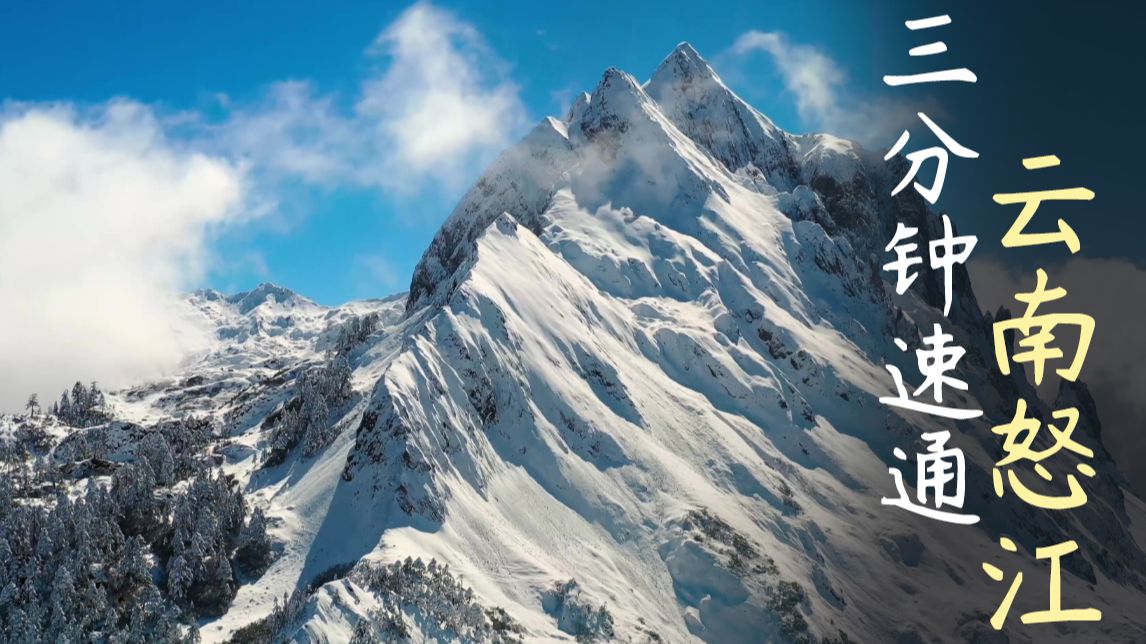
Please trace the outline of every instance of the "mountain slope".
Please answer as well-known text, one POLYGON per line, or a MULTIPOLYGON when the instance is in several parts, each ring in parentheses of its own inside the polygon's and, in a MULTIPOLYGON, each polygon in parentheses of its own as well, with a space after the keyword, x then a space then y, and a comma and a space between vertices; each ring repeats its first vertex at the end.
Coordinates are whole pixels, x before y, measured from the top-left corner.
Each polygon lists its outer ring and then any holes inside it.
MULTIPOLYGON (((907 298, 890 297, 874 255, 899 219, 936 233, 935 219, 916 197, 886 198, 892 171, 848 142, 824 135, 788 136, 733 95, 688 45, 673 52, 644 88, 624 72, 608 70, 593 93, 579 100, 565 121, 547 119, 492 167, 448 220, 417 269, 406 306, 409 338, 376 387, 348 458, 339 494, 350 508, 370 507, 358 548, 390 559, 412 554, 448 561, 489 603, 505 607, 534 636, 559 637, 562 620, 545 611, 552 585, 574 578, 584 602, 608 605, 617 633, 634 640, 653 633, 666 640, 751 641, 835 636, 840 629, 861 642, 904 637, 969 637, 989 629, 980 619, 994 588, 978 568, 997 531, 1021 525, 1032 538, 1061 534, 1061 520, 1035 515, 1011 501, 986 501, 992 437, 986 426, 898 416, 875 400, 891 388, 884 361, 911 371, 890 337, 914 341, 940 317, 936 284, 930 276, 907 298), (891 487, 886 468, 894 446, 910 447, 920 430, 950 428, 972 462, 970 510, 983 513, 985 530, 929 525, 877 505, 891 487), (911 619, 875 598, 911 595, 946 602, 911 619)), ((1067 563, 1085 577, 1141 588, 1144 568, 1108 465, 1101 496, 1091 501, 1113 534, 1077 536, 1092 559, 1067 563)), ((973 353, 963 364, 973 393, 996 423, 1009 418, 1011 390, 1001 390, 987 363, 985 323, 960 273, 961 298, 952 309, 959 339, 973 353)), ((1143 627, 1119 623, 1097 637, 1136 638, 1143 627)), ((1121 614, 1116 596, 1100 591, 1110 614, 1121 614)))
POLYGON ((409 296, 327 310, 273 285, 231 298, 207 292, 190 300, 218 330, 219 345, 175 378, 117 393, 112 400, 126 420, 152 422, 171 416, 202 413, 218 421, 212 453, 269 519, 277 557, 260 578, 245 580, 226 615, 202 624, 205 641, 258 632, 298 641, 370 640, 760 642, 996 641, 986 618, 1006 590, 981 573, 986 560, 1030 579, 1012 614, 1045 606, 1045 572, 1028 550, 1005 559, 996 538, 1010 533, 1026 550, 1071 537, 1081 549, 1064 562, 1070 604, 1101 606, 1108 617, 1100 624, 1011 632, 1010 641, 1143 641, 1146 628, 1136 614, 1146 583, 1141 501, 1126 497, 1101 444, 1096 412, 1084 386, 1063 386, 1059 401, 1085 409, 1079 433, 1097 453, 1087 508, 1056 517, 992 495, 989 470, 998 446, 989 426, 1009 420, 1020 394, 1047 415, 1025 379, 995 374, 987 328, 962 268, 956 273, 957 300, 945 320, 938 276, 925 273, 906 296, 896 296, 878 267, 897 220, 936 236, 938 220, 913 193, 887 197, 899 167, 833 136, 787 134, 729 90, 694 49, 682 43, 644 85, 613 68, 560 119, 548 118, 492 165, 448 218, 416 268, 409 296), (945 429, 968 455, 967 510, 984 517, 974 528, 929 522, 878 503, 891 493, 892 448, 916 451, 920 432, 945 429), (969 351, 958 373, 971 384, 966 395, 948 390, 948 404, 983 407, 983 422, 952 422, 894 410, 877 402, 893 388, 885 363, 914 375, 913 357, 894 346, 896 336, 913 346, 939 322, 969 351), (291 418, 313 417, 307 383, 339 360, 351 369, 350 392, 320 406, 326 443, 315 450, 280 440, 291 418))

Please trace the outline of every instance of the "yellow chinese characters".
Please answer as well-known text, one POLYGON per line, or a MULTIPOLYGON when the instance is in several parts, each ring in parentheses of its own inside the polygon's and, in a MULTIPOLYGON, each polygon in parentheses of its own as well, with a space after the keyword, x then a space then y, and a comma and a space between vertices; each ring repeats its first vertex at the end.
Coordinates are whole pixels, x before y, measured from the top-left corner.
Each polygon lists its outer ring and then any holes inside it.
POLYGON ((1040 305, 1062 299, 1067 293, 1062 286, 1047 290, 1047 274, 1041 267, 1037 272, 1037 283, 1033 292, 1015 294, 1015 300, 1026 304, 1026 309, 1021 317, 998 321, 993 324, 993 336, 996 360, 1003 375, 1011 374, 1010 360, 1019 363, 1032 363, 1035 385, 1042 384, 1046 362, 1063 358, 1065 354, 1061 348, 1050 345, 1057 339, 1053 331, 1060 326, 1076 327, 1079 334, 1075 355, 1067 367, 1057 369, 1056 373, 1066 380, 1075 381, 1079 375, 1093 337, 1095 322, 1092 316, 1080 313, 1045 313, 1036 315, 1040 305), (1018 343, 1018 351, 1008 358, 1007 332, 1016 331, 1024 336, 1018 343))
MULTIPOLYGON (((1100 621, 1103 614, 1096 608, 1062 609, 1062 591, 1061 558, 1079 549, 1076 541, 1070 540, 1055 545, 1036 548, 1036 559, 1050 559, 1051 563, 1049 595, 1049 607, 1045 610, 1033 611, 1023 614, 1020 619, 1025 624, 1073 621, 1100 621)), ((997 630, 1001 629, 1023 580, 1023 572, 1016 573, 1009 588, 1000 605, 990 620, 991 625, 997 630)), ((1003 570, 992 564, 984 562, 982 566, 985 573, 994 581, 1002 581, 1006 575, 1003 570)), ((1000 540, 1000 547, 1009 552, 1017 552, 1017 546, 1014 541, 1003 536, 1000 540)))
MULTIPOLYGON (((1020 398, 1011 421, 993 427, 991 432, 1002 437, 1002 454, 992 470, 993 491, 1000 499, 1008 486, 1020 500, 1034 507, 1056 511, 1082 507, 1087 501, 1087 494, 1074 473, 1065 474, 1067 493, 1059 495, 1045 494, 1030 488, 1016 470, 1026 463, 1046 484, 1055 478, 1043 462, 1065 451, 1076 455, 1076 472, 1088 478, 1096 475, 1094 468, 1081 459, 1093 459, 1094 452, 1074 439, 1074 431, 1081 415, 1076 407, 1051 411, 1054 422, 1045 423, 1050 436, 1039 441, 1043 420, 1028 414, 1028 402, 1020 398)), ((1067 293, 1063 287, 1047 288, 1048 278, 1045 270, 1038 268, 1034 291, 1014 295, 1016 300, 1026 305, 1021 317, 996 320, 992 329, 996 361, 1003 375, 1011 374, 1011 363, 1030 365, 1035 385, 1042 384, 1047 362, 1065 360, 1066 354, 1056 342, 1056 332, 1072 327, 1078 342, 1072 358, 1054 372, 1068 381, 1077 381, 1095 331, 1095 318, 1081 313, 1039 312, 1042 305, 1063 299, 1067 293)), ((1021 212, 1002 239, 1002 245, 1009 248, 1057 243, 1064 243, 1072 254, 1078 252, 1081 244, 1073 229, 1060 218, 1057 232, 1027 233, 1026 228, 1044 201, 1057 200, 1090 200, 1095 197, 1092 191, 1082 187, 1065 189, 994 195, 995 203, 1006 204, 1024 203, 1021 212)), ((1024 613, 1020 618, 1024 624, 1074 621, 1099 621, 1103 615, 1095 608, 1062 609, 1061 558, 1079 549, 1074 539, 1050 546, 1035 548, 1036 559, 1050 559, 1049 609, 1024 613)), ((1001 629, 1023 580, 1023 572, 1018 572, 990 622, 995 629, 1001 629)), ((1059 166, 1058 156, 1048 155, 1023 159, 1024 168, 1034 170, 1059 166)), ((993 581, 1003 581, 1005 574, 999 567, 984 561, 983 570, 993 581)), ((999 543, 1006 552, 1018 552, 1014 540, 1002 536, 999 543)))
MULTIPOLYGON (((1019 498, 1030 505, 1045 509, 1062 510, 1080 507, 1087 502, 1087 495, 1073 473, 1066 476, 1069 494, 1062 496, 1046 495, 1036 492, 1024 484, 1012 466, 1023 461, 1033 463, 1033 471, 1046 481, 1052 481, 1052 473, 1041 463, 1064 449, 1085 458, 1093 458, 1093 451, 1077 442, 1072 436, 1079 418, 1079 412, 1076 407, 1052 412, 1053 419, 1065 421, 1066 425, 1062 430, 1049 422, 1046 426, 1052 436, 1053 444, 1044 449, 1034 449, 1033 445, 1042 427, 1041 421, 1027 415, 1027 401, 1020 399, 1014 417, 1010 422, 994 427, 991 432, 1004 437, 1002 447, 1005 454, 995 465, 992 475, 995 494, 1001 498, 1004 494, 1004 469, 1006 483, 1019 498)), ((1079 462, 1075 468, 1084 476, 1092 477, 1097 473, 1089 464, 1079 462)))
MULTIPOLYGON (((1080 241, 1074 230, 1063 219, 1058 219, 1058 232, 1028 233, 1024 231, 1044 201, 1069 201, 1092 200, 1096 193, 1083 187, 1026 192, 1020 193, 1003 193, 993 195, 993 199, 997 204, 1005 205, 1023 203, 1023 208, 1013 224, 1002 239, 1002 245, 1008 248, 1038 245, 1062 242, 1066 244, 1072 254, 1080 251, 1080 241)), ((1058 166, 1060 161, 1055 155, 1023 159, 1023 166, 1029 170, 1058 166)))

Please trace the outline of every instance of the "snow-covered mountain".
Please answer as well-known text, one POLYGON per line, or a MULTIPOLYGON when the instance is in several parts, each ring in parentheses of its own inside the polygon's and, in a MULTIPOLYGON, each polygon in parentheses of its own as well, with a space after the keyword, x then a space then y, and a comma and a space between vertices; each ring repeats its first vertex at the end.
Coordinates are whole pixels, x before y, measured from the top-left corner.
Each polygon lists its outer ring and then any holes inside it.
POLYGON ((995 499, 989 481, 998 443, 989 426, 1010 420, 1020 394, 1047 415, 1027 381, 994 373, 988 327, 960 267, 951 314, 943 317, 940 275, 925 273, 905 296, 896 296, 879 267, 897 221, 921 228, 926 240, 939 233, 939 220, 912 191, 889 196, 903 169, 850 142, 826 134, 790 135, 731 92, 692 47, 682 43, 644 84, 613 68, 561 118, 547 118, 492 165, 447 219, 414 272, 409 295, 327 309, 275 285, 231 297, 199 291, 189 301, 217 331, 218 343, 171 379, 111 394, 116 419, 143 427, 189 415, 212 420, 211 458, 238 481, 250 506, 264 511, 277 554, 265 573, 243 581, 225 614, 202 621, 203 639, 326 641, 502 641, 763 642, 1146 641, 1146 624, 1136 611, 1146 600, 1146 506, 1126 492, 1101 444, 1097 413, 1083 385, 1063 386, 1059 401, 1084 410, 1077 435, 1097 452, 1086 507, 1059 515, 1034 512, 1012 498, 995 499), (970 528, 927 521, 879 503, 895 491, 888 471, 894 447, 916 452, 921 432, 948 429, 968 458, 967 510, 984 518, 970 528), (916 374, 913 357, 892 343, 898 336, 913 346, 939 322, 968 350, 958 372, 971 389, 947 402, 984 408, 984 419, 958 423, 889 408, 876 399, 894 393, 885 363, 916 374), (1081 550, 1063 560, 1066 604, 1101 607, 1107 617, 1097 624, 1016 627, 1000 635, 986 621, 1008 589, 982 573, 983 561, 1026 576, 1008 625, 1023 611, 1046 608, 1046 571, 1033 548, 1075 538, 1081 550), (325 383, 345 367, 350 387, 332 395, 325 383), (1017 556, 998 548, 1002 533, 1021 544, 1017 556))

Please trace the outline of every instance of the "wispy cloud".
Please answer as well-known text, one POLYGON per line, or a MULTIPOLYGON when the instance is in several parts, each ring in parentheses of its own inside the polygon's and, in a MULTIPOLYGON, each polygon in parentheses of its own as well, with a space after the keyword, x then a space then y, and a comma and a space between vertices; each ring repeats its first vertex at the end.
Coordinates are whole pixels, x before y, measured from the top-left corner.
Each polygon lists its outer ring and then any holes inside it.
POLYGON ((256 169, 277 176, 323 185, 374 187, 402 195, 437 186, 456 190, 525 129, 527 114, 517 87, 508 77, 508 66, 493 53, 479 32, 454 14, 426 3, 417 3, 405 11, 363 52, 370 71, 360 82, 356 95, 350 102, 334 94, 323 94, 307 81, 285 81, 272 85, 261 99, 246 105, 231 105, 228 118, 214 129, 220 149, 249 160, 256 169))
MULTIPOLYGON (((506 65, 494 55, 478 31, 452 13, 423 2, 409 7, 371 43, 363 43, 367 71, 350 97, 321 91, 312 81, 286 80, 270 85, 260 97, 240 104, 223 96, 211 114, 191 111, 173 114, 129 100, 113 100, 98 106, 10 104, 0 109, 0 301, 7 305, 0 319, 0 409, 12 409, 30 391, 48 397, 78 378, 120 386, 174 367, 186 352, 210 340, 181 307, 181 295, 211 271, 258 257, 221 262, 210 251, 215 233, 277 209, 278 216, 261 218, 273 225, 307 187, 375 189, 394 198, 449 194, 460 189, 488 160, 525 128, 526 112, 506 65)), ((393 288, 400 281, 383 257, 368 257, 355 263, 371 282, 393 288)))
POLYGON ((380 292, 391 293, 405 286, 402 282, 403 277, 395 268, 392 263, 387 257, 377 254, 364 254, 353 257, 354 273, 358 282, 357 288, 364 293, 375 294, 380 292))
POLYGON ((842 66, 826 52, 813 45, 795 42, 783 33, 751 30, 739 36, 727 51, 717 58, 726 65, 743 66, 756 54, 765 54, 770 58, 785 86, 785 90, 793 96, 801 120, 806 129, 825 132, 856 140, 870 147, 888 146, 921 109, 934 113, 939 108, 932 104, 923 106, 859 92, 852 87, 842 66))
POLYGON ((385 56, 390 62, 385 73, 366 82, 357 109, 361 117, 377 122, 377 130, 383 140, 394 145, 390 172, 402 173, 407 166, 414 172, 449 179, 464 164, 503 148, 524 127, 526 111, 520 99, 518 87, 505 76, 506 65, 496 57, 476 30, 453 15, 421 2, 408 10, 377 38, 370 54, 385 56))
POLYGON ((227 110, 225 121, 192 132, 192 136, 206 138, 206 143, 219 153, 242 160, 265 178, 287 178, 315 185, 332 186, 344 183, 365 183, 369 177, 364 166, 370 159, 360 131, 356 131, 354 122, 341 109, 336 96, 319 94, 310 82, 293 80, 275 83, 258 99, 246 105, 235 105, 223 96, 223 102, 227 110))
POLYGON ((743 34, 732 44, 732 52, 740 56, 759 51, 766 52, 771 56, 784 80, 788 90, 794 95, 800 115, 806 120, 815 122, 830 118, 838 108, 838 96, 846 77, 844 73, 832 58, 813 46, 791 42, 786 36, 778 32, 764 32, 752 30, 743 34))

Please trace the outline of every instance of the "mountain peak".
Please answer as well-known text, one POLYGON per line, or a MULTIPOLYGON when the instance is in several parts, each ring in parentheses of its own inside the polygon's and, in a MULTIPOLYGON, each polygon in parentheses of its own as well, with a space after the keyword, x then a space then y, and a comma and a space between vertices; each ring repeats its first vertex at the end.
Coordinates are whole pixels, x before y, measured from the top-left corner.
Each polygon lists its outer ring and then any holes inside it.
POLYGON ((655 85, 672 82, 692 82, 701 81, 720 82, 718 76, 709 64, 689 42, 685 41, 677 45, 675 49, 664 59, 649 81, 649 85, 655 85))
MULTIPOLYGON (((976 558, 1016 519, 1029 537, 1070 529, 1082 550, 1067 567, 1073 601, 1110 611, 1146 604, 1146 558, 1137 533, 1143 508, 1127 504, 1101 443, 1096 407, 1083 386, 1064 384, 1055 403, 1040 399, 1020 369, 1004 379, 990 365, 988 333, 970 290, 950 317, 942 314, 930 279, 896 296, 876 260, 895 222, 904 220, 934 238, 937 218, 921 199, 888 199, 889 185, 839 178, 863 150, 831 135, 788 135, 731 92, 688 43, 681 43, 644 88, 619 69, 606 70, 593 94, 579 97, 565 122, 548 117, 488 167, 446 220, 414 271, 409 299, 325 307, 269 282, 235 295, 199 291, 191 303, 215 338, 174 373, 111 397, 111 422, 75 429, 53 419, 0 417, 0 436, 19 436, 26 422, 54 442, 25 492, 63 484, 79 494, 113 466, 129 476, 158 446, 178 462, 195 464, 195 483, 137 475, 127 493, 163 496, 221 527, 204 533, 217 564, 193 572, 180 591, 231 579, 230 539, 249 540, 262 554, 235 551, 234 563, 270 566, 212 594, 209 611, 187 613, 213 642, 261 628, 267 641, 385 639, 395 625, 419 642, 451 635, 443 624, 464 624, 470 641, 654 640, 668 642, 962 641, 986 632, 976 558), (991 484, 968 475, 968 511, 982 512, 983 525, 954 534, 937 522, 869 511, 889 482, 890 450, 922 432, 958 431, 970 473, 989 470, 997 444, 989 425, 1008 420, 1021 397, 1037 418, 1074 406, 1098 466, 1088 505, 1062 517, 1032 511, 1014 493, 986 504, 991 484), (911 366, 889 338, 916 338, 939 321, 979 358, 960 363, 966 389, 952 403, 983 406, 984 419, 958 424, 877 403, 893 384, 885 366, 911 366), (870 591, 904 586, 929 610, 903 625, 898 604, 870 591), (286 612, 268 600, 300 589, 286 612)), ((0 512, 49 535, 60 508, 5 492, 0 512)), ((133 548, 158 579, 172 540, 160 535, 133 548)), ((1143 641, 1139 627, 1111 621, 1103 641, 1143 641)), ((120 518, 99 502, 85 520, 115 531, 120 518)), ((177 608, 172 594, 144 586, 159 609, 177 608)), ((61 569, 34 566, 39 589, 61 569)), ((1064 631, 1039 641, 1075 641, 1078 633, 1064 631)), ((9 558, 0 557, 0 576, 12 577, 9 558)), ((1033 558, 1011 574, 1041 570, 1033 558)))
POLYGON ((695 48, 687 41, 681 41, 674 49, 670 56, 677 56, 677 55, 696 58, 700 59, 701 57, 695 48))
POLYGON ((600 96, 609 96, 618 93, 637 95, 641 92, 640 85, 630 74, 616 67, 609 67, 603 74, 601 79, 593 93, 591 102, 600 96))
POLYGON ((229 302, 236 304, 242 314, 248 313, 264 303, 271 300, 275 302, 284 304, 288 303, 292 304, 310 301, 287 288, 268 282, 262 282, 251 291, 234 294, 228 298, 229 302))
POLYGON ((570 122, 570 129, 583 135, 591 140, 604 131, 617 131, 622 132, 628 129, 634 119, 640 119, 639 115, 648 111, 651 101, 639 84, 631 75, 615 67, 610 67, 604 73, 600 81, 585 105, 575 106, 570 113, 579 115, 579 123, 570 122))
POLYGON ((564 121, 568 124, 578 123, 585 110, 589 105, 591 98, 587 92, 582 91, 574 100, 566 113, 564 121))
POLYGON ((688 42, 682 42, 665 58, 643 89, 675 126, 708 152, 731 172, 746 171, 760 174, 778 189, 791 190, 798 182, 789 136, 765 116, 750 106, 727 87, 712 68, 688 42))

